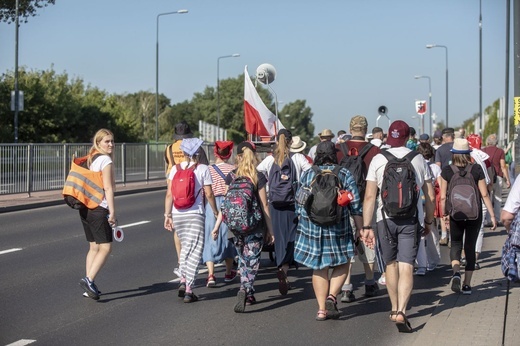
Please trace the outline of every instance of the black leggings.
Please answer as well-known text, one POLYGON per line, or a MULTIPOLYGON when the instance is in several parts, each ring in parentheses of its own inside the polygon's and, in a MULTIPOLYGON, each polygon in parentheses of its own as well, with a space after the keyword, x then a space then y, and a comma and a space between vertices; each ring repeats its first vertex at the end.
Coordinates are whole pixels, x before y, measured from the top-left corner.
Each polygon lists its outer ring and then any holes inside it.
POLYGON ((482 221, 482 214, 481 212, 477 220, 469 221, 455 221, 450 218, 451 247, 450 254, 450 261, 458 260, 459 262, 461 255, 463 239, 464 237, 464 250, 467 264, 465 270, 468 271, 474 271, 475 269, 476 257, 475 248, 482 221))

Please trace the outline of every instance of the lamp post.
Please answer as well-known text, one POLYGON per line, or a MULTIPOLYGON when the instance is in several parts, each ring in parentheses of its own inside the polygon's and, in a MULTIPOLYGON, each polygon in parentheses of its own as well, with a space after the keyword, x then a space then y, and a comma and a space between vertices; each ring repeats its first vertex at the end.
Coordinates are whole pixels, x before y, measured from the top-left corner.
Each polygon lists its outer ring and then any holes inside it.
POLYGON ((429 76, 417 75, 413 78, 417 79, 426 78, 428 79, 429 89, 429 103, 428 107, 429 107, 430 126, 430 134, 433 134, 433 129, 432 110, 432 103, 431 84, 431 79, 429 76))
POLYGON ((445 48, 446 52, 446 126, 447 128, 449 124, 448 123, 449 116, 448 109, 448 76, 448 47, 443 45, 431 44, 429 44, 425 47, 429 49, 438 47, 445 48))
POLYGON ((221 56, 217 58, 217 128, 218 134, 217 139, 220 140, 220 108, 219 79, 219 67, 220 59, 229 58, 240 57, 240 54, 237 53, 229 55, 221 56))
POLYGON ((156 20, 156 72, 155 105, 155 142, 158 143, 158 112, 159 104, 158 100, 159 94, 158 88, 159 90, 159 20, 160 16, 175 14, 183 14, 188 13, 189 10, 183 9, 177 11, 171 12, 161 13, 157 15, 156 20))

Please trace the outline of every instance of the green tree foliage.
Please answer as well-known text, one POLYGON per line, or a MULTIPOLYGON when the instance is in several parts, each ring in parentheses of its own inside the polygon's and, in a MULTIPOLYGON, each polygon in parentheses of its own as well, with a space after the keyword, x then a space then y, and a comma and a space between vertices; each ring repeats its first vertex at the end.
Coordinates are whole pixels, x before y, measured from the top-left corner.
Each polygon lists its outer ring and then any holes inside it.
POLYGON ((291 131, 293 135, 298 135, 305 141, 308 143, 313 140, 315 127, 312 121, 313 114, 310 107, 306 106, 306 100, 296 100, 296 101, 286 104, 279 113, 280 119, 284 126, 291 131))
POLYGON ((497 99, 493 104, 485 108, 484 114, 487 114, 488 117, 485 125, 483 133, 482 133, 484 142, 489 134, 496 134, 498 133, 499 125, 498 113, 499 107, 499 100, 497 99))
MULTIPOLYGON (((19 0, 19 17, 23 18, 22 21, 27 22, 29 17, 35 16, 38 9, 51 5, 55 5, 55 0, 19 0)), ((15 22, 16 16, 16 4, 15 0, 0 0, 0 22, 4 22, 11 23, 15 22)))

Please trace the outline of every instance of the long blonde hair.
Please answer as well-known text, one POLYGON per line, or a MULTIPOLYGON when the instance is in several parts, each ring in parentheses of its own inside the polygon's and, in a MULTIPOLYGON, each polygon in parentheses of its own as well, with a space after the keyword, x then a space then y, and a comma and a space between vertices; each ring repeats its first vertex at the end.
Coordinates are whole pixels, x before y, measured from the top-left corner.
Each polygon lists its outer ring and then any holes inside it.
POLYGON ((289 149, 290 149, 288 145, 289 141, 286 138, 285 134, 281 133, 279 136, 279 139, 275 149, 273 153, 273 156, 276 163, 280 166, 282 165, 285 159, 290 157, 289 153, 289 149))
POLYGON ((93 138, 93 144, 89 151, 88 165, 90 166, 91 165, 93 156, 97 153, 99 153, 103 155, 107 155, 111 157, 113 160, 113 152, 110 154, 106 152, 101 148, 99 144, 105 136, 110 136, 114 137, 113 133, 110 130, 103 128, 97 131, 93 138))
POLYGON ((258 183, 258 179, 257 172, 256 168, 259 162, 259 161, 256 155, 250 148, 244 147, 241 153, 237 155, 237 176, 244 176, 248 177, 256 187, 258 183))

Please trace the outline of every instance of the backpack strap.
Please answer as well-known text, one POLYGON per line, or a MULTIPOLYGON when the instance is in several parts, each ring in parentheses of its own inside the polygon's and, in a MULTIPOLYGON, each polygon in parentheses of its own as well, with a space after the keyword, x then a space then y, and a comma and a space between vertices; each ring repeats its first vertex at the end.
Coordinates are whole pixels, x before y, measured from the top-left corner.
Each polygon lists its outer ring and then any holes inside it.
POLYGON ((370 143, 368 143, 362 148, 358 155, 359 156, 362 158, 364 158, 368 152, 374 145, 373 145, 370 143))
POLYGON ((216 164, 212 164, 212 166, 214 169, 222 178, 223 179, 224 179, 225 181, 226 177, 222 171, 220 170, 216 164))
POLYGON ((344 157, 349 156, 349 150, 348 146, 346 142, 342 142, 341 144, 340 142, 340 149, 344 157))
POLYGON ((387 150, 381 150, 381 154, 388 160, 386 161, 390 161, 397 158, 396 157, 396 156, 391 153, 387 150))
POLYGON ((420 154, 416 151, 413 150, 411 151, 403 157, 406 159, 410 161, 411 162, 415 157, 416 156, 420 154))

